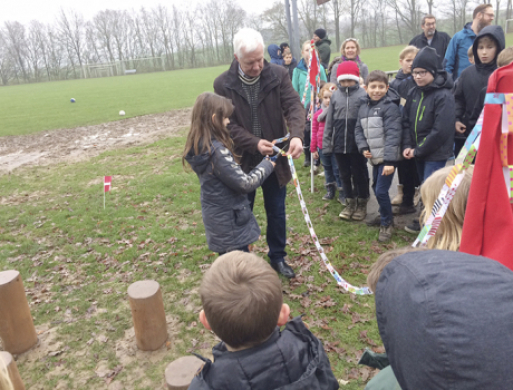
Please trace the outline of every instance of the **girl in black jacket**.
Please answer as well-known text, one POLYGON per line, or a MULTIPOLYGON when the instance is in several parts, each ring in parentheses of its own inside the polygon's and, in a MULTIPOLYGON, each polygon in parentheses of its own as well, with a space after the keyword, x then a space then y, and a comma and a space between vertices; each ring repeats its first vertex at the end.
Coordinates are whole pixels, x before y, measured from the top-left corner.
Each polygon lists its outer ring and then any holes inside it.
POLYGON ((268 158, 265 159, 248 174, 244 173, 234 157, 233 148, 233 142, 226 127, 233 110, 233 106, 229 100, 213 93, 206 92, 200 95, 197 99, 193 109, 191 127, 187 138, 183 158, 183 162, 187 161, 199 178, 201 186, 201 197, 202 215, 209 249, 221 254, 235 250, 248 251, 248 245, 258 240, 260 233, 260 229, 252 212, 247 194, 257 189, 273 171, 275 163, 268 158))

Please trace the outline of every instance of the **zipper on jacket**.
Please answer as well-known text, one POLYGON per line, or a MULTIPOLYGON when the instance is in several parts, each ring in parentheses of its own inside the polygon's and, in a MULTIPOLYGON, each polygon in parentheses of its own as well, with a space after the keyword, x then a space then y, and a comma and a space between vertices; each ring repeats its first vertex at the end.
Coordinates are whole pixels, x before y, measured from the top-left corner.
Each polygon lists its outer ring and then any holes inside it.
POLYGON ((346 87, 346 115, 345 126, 344 145, 344 154, 347 154, 347 139, 348 125, 348 121, 349 101, 349 87, 346 87))
POLYGON ((423 115, 425 111, 426 106, 424 106, 422 110, 421 115, 419 121, 422 121, 423 119, 423 115))
MULTIPOLYGON (((418 146, 422 146, 418 142, 417 128, 417 124, 419 120, 419 112, 423 102, 424 96, 423 92, 421 92, 421 98, 418 106, 417 111, 416 117, 414 131, 415 129, 416 142, 418 146)), ((422 113, 423 115, 423 110, 422 113)), ((425 110, 425 107, 424 108, 425 110)))

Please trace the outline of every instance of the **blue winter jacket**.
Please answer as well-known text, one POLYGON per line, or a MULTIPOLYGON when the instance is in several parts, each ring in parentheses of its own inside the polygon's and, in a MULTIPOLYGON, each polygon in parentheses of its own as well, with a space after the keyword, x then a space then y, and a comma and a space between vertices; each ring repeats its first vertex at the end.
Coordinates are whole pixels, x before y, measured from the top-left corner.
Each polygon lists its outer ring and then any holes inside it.
POLYGON ((284 63, 280 47, 276 44, 272 44, 268 46, 268 52, 270 56, 270 63, 276 64, 279 65, 283 65, 284 63))
POLYGON ((456 80, 464 69, 471 65, 468 58, 468 49, 473 45, 476 35, 471 28, 472 23, 468 22, 463 29, 455 34, 449 43, 445 56, 445 70, 452 75, 454 81, 456 80))

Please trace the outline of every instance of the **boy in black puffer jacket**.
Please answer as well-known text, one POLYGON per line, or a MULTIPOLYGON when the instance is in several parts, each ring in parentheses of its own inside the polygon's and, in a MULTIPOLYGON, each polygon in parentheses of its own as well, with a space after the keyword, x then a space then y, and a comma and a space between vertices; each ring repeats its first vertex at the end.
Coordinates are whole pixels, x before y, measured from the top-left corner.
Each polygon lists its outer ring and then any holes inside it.
POLYGON ((487 86, 489 77, 497 68, 497 58, 499 54, 505 47, 505 38, 503 30, 500 26, 494 25, 483 28, 477 36, 472 47, 475 65, 470 66, 463 71, 459 77, 455 92, 456 116, 455 155, 457 156, 463 146, 475 123, 471 120, 473 109, 478 101, 481 90, 487 86))
MULTIPOLYGON (((437 70, 438 59, 435 49, 428 46, 419 51, 412 65, 412 74, 417 85, 408 95, 403 112, 403 156, 407 159, 415 159, 420 182, 422 183, 435 171, 445 166, 447 160, 453 156, 455 116, 455 102, 452 94, 453 82, 451 77, 445 70, 437 70)), ((421 229, 417 219, 405 228, 408 232, 417 233, 421 229)))
POLYGON ((204 309, 200 313, 200 320, 207 329, 211 330, 223 341, 213 348, 214 362, 204 358, 206 363, 189 386, 189 390, 304 390, 335 390, 340 388, 331 370, 330 363, 321 343, 307 328, 299 316, 287 323, 290 312, 288 305, 283 303, 281 283, 278 276, 269 264, 255 255, 238 251, 234 251, 219 257, 205 274, 199 290, 204 309), (278 327, 286 325, 283 331, 278 327))
POLYGON ((390 241, 393 230, 393 217, 389 191, 396 167, 401 158, 401 140, 402 136, 401 115, 398 105, 400 100, 398 95, 394 90, 389 88, 387 75, 382 71, 377 70, 370 73, 367 79, 366 91, 369 96, 362 98, 355 130, 355 136, 358 149, 368 160, 373 167, 373 182, 372 187, 379 205, 379 222, 380 230, 378 240, 382 242, 390 241))

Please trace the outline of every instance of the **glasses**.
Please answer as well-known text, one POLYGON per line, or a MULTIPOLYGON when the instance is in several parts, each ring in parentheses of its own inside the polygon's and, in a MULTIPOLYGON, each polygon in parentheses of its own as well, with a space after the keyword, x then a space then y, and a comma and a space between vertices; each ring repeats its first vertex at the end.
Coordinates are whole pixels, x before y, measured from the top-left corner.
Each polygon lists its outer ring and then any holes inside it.
POLYGON ((488 16, 489 17, 493 17, 496 15, 493 13, 488 13, 484 12, 483 14, 488 16))
POLYGON ((415 77, 424 77, 426 75, 427 71, 425 70, 421 71, 414 71, 413 70, 412 75, 415 79, 415 77))
POLYGON ((437 22, 432 22, 434 23, 425 23, 425 26, 428 27, 435 27, 436 23, 437 22))

